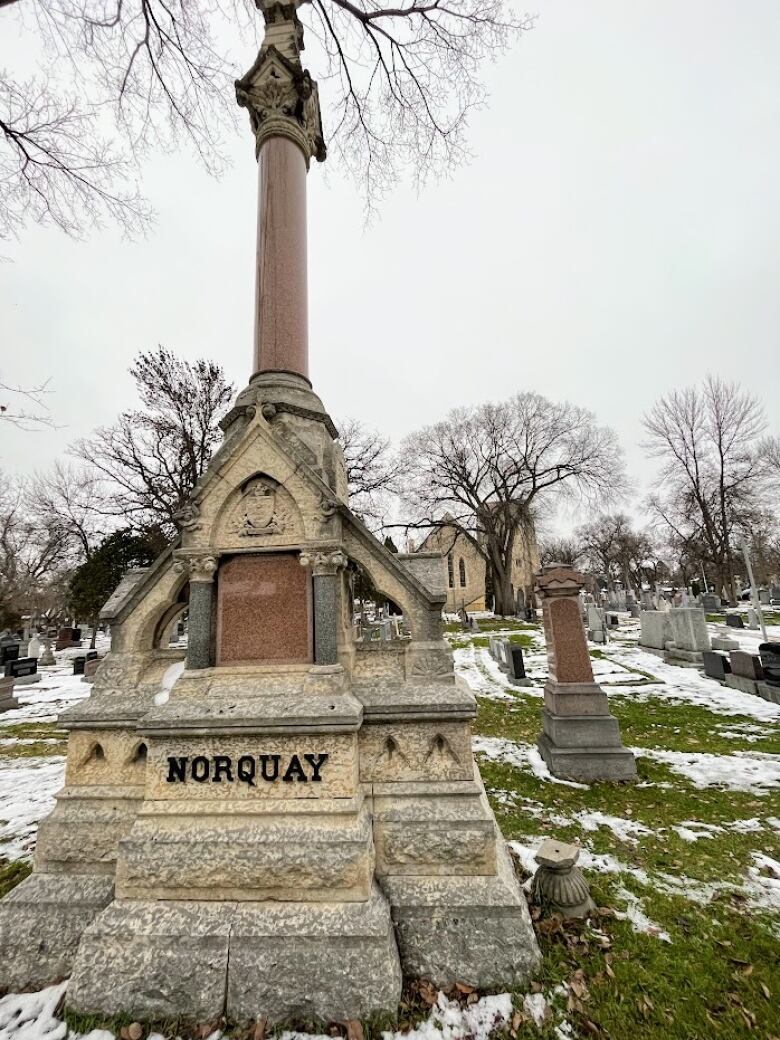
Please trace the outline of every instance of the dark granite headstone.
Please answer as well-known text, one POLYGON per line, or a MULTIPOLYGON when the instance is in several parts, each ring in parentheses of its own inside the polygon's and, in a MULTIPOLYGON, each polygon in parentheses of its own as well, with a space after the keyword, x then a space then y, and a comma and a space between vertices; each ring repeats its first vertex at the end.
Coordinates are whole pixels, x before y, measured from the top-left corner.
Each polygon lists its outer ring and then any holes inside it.
POLYGON ((518 680, 527 678, 524 665, 523 651, 521 646, 509 643, 507 646, 507 658, 508 675, 511 680, 518 680))
POLYGON ((610 612, 606 612, 605 617, 606 623, 608 628, 617 628, 619 625, 619 618, 618 614, 610 612))
POLYGON ((764 675, 760 657, 747 651, 737 650, 733 650, 730 656, 732 672, 736 675, 758 681, 763 680, 764 675))
POLYGON ((780 643, 772 642, 768 642, 759 644, 759 653, 764 675, 764 681, 773 686, 780 686, 780 643))
POLYGON ((6 677, 19 678, 25 676, 37 674, 37 658, 19 658, 5 663, 4 674, 6 677))
POLYGON ((78 656, 73 659, 73 675, 83 675, 84 673, 86 661, 86 656, 78 656))
POLYGON ((732 672, 731 663, 727 655, 714 651, 702 651, 702 655, 705 674, 710 677, 721 681, 725 679, 725 675, 732 672))
POLYGON ((20 650, 20 643, 16 642, 5 642, 0 647, 0 664, 4 665, 8 662, 19 658, 20 650))
POLYGON ((726 614, 725 622, 727 626, 739 629, 743 629, 745 627, 741 615, 737 614, 726 614))

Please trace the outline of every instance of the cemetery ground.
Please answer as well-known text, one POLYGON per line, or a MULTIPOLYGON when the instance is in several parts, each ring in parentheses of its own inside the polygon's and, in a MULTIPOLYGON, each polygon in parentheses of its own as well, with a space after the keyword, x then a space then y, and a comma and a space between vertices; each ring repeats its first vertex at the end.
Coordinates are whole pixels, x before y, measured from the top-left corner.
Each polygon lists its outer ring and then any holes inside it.
MULTIPOLYGON (((490 995, 472 993, 466 984, 441 995, 425 984, 409 984, 397 1023, 363 1022, 367 1039, 404 1033, 414 1040, 550 1037, 679 1038, 780 1037, 780 707, 705 678, 697 669, 670 665, 638 647, 638 623, 621 616, 621 626, 608 645, 590 647, 596 679, 606 688, 625 743, 637 756, 639 783, 583 785, 552 779, 536 749, 546 662, 540 626, 485 618, 477 635, 447 626, 459 671, 479 698, 474 745, 490 800, 524 879, 534 870, 533 854, 545 835, 582 844, 580 860, 601 913, 587 922, 563 922, 532 909, 545 963, 525 992, 490 995), (497 631, 524 646, 531 687, 511 687, 487 650, 488 635, 497 631)), ((57 711, 88 693, 90 687, 71 675, 66 650, 37 686, 16 688, 22 707, 0 717, 0 894, 27 875, 38 820, 49 812, 63 779, 65 736, 56 726, 57 711)), ((65 1040, 68 1028, 58 1014, 65 983, 36 994, 9 995, 0 1002, 0 1040, 65 1040)), ((70 1028, 95 1040, 108 1040, 131 1020, 108 1022, 71 1020, 70 1028)), ((156 1024, 164 1036, 186 1035, 182 1023, 156 1024)), ((258 1030, 227 1026, 241 1040, 259 1040, 258 1030)), ((760 642, 756 633, 735 633, 746 650, 760 642)), ((207 1023, 194 1033, 202 1040, 225 1024, 207 1023)), ((348 1031, 343 1025, 319 1031, 334 1036, 348 1031)), ((349 1026, 349 1040, 360 1040, 355 1025, 349 1026)), ((780 638, 780 625, 772 625, 769 638, 780 638)))

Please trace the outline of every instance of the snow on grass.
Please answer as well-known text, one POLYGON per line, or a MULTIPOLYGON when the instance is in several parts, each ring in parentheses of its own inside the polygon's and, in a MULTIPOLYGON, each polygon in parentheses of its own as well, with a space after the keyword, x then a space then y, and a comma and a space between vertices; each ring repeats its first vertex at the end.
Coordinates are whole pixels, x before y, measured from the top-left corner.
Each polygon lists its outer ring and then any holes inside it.
POLYGON ((780 911, 780 863, 764 853, 757 853, 753 853, 754 866, 749 867, 745 884, 745 889, 752 903, 772 910, 780 911))
POLYGON ((588 785, 555 777, 551 774, 538 750, 534 745, 519 743, 504 738, 488 737, 476 735, 472 738, 473 750, 484 755, 491 760, 507 763, 519 769, 529 768, 537 779, 579 789, 587 790, 588 785))
POLYGON ((649 835, 653 833, 651 829, 637 821, 614 816, 598 811, 587 811, 583 810, 575 814, 571 821, 580 825, 584 830, 594 832, 601 827, 606 827, 612 831, 619 840, 635 844, 638 836, 649 835))
MULTIPOLYGON (((482 652, 472 644, 466 647, 454 649, 454 665, 456 673, 466 681, 475 695, 498 700, 512 700, 514 695, 504 688, 507 684, 506 680, 498 684, 482 671, 477 663, 478 655, 482 652)), ((488 653, 487 658, 492 660, 488 653)))
POLYGON ((670 935, 658 925, 647 917, 642 908, 641 900, 635 894, 621 885, 617 891, 618 897, 625 902, 627 907, 625 912, 616 911, 618 918, 627 919, 635 932, 648 934, 668 943, 672 942, 670 935))
POLYGON ((384 1040, 432 1040, 486 1040, 494 1029, 504 1026, 510 1021, 513 1013, 512 999, 509 993, 483 997, 472 1005, 461 1007, 457 1002, 449 1000, 440 992, 437 1001, 433 1007, 427 1020, 405 1034, 387 1031, 381 1033, 384 1040))
MULTIPOLYGON (((67 981, 33 993, 12 994, 0 999, 0 1040, 65 1040, 68 1034, 68 1026, 55 1015, 67 988, 67 981)), ((97 1040, 93 1032, 91 1040, 97 1040)))
POLYGON ((26 758, 4 762, 0 759, 0 855, 9 859, 31 859, 39 821, 53 809, 55 802, 55 794, 63 786, 65 766, 65 756, 52 756, 43 758, 26 758))
POLYGON ((684 752, 633 747, 632 750, 637 757, 643 756, 665 764, 674 772, 685 777, 698 789, 713 787, 735 791, 741 791, 763 796, 772 788, 780 787, 780 756, 755 752, 737 752, 727 755, 696 752, 684 752))

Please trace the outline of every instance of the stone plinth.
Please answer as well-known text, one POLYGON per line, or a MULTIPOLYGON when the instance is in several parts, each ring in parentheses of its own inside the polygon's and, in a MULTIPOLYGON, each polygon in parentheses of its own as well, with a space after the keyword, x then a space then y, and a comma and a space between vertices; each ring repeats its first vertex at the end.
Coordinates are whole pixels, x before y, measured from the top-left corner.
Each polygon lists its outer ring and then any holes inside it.
POLYGON ((588 782, 601 779, 628 780, 637 778, 633 754, 622 746, 617 720, 610 714, 606 694, 594 680, 578 598, 585 581, 579 573, 564 565, 551 565, 537 575, 536 590, 543 602, 543 618, 549 665, 549 677, 545 687, 542 733, 537 744, 553 775, 588 782))
POLYGON ((640 614, 640 646, 647 649, 664 652, 667 643, 672 639, 672 631, 670 617, 670 613, 666 611, 642 610, 640 614))

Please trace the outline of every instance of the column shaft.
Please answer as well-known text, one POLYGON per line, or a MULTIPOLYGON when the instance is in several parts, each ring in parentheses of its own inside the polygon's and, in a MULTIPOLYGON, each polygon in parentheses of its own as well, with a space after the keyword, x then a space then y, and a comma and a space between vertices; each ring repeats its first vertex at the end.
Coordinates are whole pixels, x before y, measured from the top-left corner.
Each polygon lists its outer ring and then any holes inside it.
POLYGON ((338 588, 339 576, 335 574, 313 575, 314 639, 314 658, 316 664, 329 665, 338 663, 337 642, 338 612, 338 588))
POLYGON ((285 137, 271 137, 262 146, 259 158, 259 183, 254 372, 280 370, 296 372, 308 378, 307 236, 306 231, 306 159, 297 144, 285 137))
POLYGON ((211 626, 213 603, 213 581, 190 581, 188 630, 188 644, 186 662, 187 669, 201 669, 211 667, 211 626))

